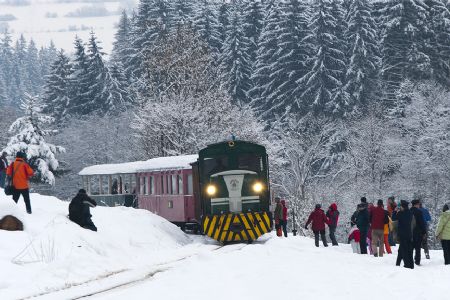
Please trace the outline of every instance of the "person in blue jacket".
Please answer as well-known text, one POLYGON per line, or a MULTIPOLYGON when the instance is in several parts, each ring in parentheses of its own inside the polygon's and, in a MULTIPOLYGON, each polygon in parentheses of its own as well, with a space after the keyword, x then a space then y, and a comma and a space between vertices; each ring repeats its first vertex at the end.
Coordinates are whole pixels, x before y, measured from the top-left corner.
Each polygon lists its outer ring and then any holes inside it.
POLYGON ((422 244, 422 248, 424 249, 426 259, 430 259, 429 249, 428 244, 428 236, 429 224, 431 221, 431 216, 428 210, 424 207, 423 206, 422 201, 420 201, 419 208, 421 210, 423 217, 426 229, 426 236, 423 240, 422 244))

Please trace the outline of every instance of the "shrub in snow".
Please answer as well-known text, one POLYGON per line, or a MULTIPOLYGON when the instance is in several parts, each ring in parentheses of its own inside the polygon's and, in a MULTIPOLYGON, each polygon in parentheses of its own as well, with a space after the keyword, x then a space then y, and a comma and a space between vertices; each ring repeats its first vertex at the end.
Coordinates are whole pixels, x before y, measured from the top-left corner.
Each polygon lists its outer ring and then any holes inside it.
POLYGON ((42 128, 54 120, 50 117, 42 114, 42 107, 37 98, 25 93, 25 98, 20 106, 24 111, 25 115, 14 121, 10 128, 10 132, 15 133, 11 138, 7 146, 4 150, 12 157, 19 151, 26 153, 30 165, 36 172, 37 178, 43 182, 48 183, 53 185, 55 180, 53 172, 58 168, 59 163, 55 156, 56 154, 66 151, 63 147, 53 145, 46 142, 44 137, 53 132, 42 128))

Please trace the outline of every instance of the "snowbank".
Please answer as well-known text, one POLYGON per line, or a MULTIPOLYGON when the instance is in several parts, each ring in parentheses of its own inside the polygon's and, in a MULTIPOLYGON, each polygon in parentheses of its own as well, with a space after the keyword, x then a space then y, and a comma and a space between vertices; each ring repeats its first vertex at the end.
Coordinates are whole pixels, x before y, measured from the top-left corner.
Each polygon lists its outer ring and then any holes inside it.
POLYGON ((146 264, 154 264, 174 256, 179 248, 191 242, 190 238, 168 221, 147 211, 123 207, 99 207, 92 209, 93 220, 100 231, 94 232, 86 230, 71 222, 67 217, 68 203, 53 197, 31 194, 33 215, 26 214, 22 198, 18 206, 0 190, 0 218, 10 213, 24 222, 24 232, 11 232, 0 230, 0 299, 16 299, 41 294, 68 286, 105 276, 146 264))

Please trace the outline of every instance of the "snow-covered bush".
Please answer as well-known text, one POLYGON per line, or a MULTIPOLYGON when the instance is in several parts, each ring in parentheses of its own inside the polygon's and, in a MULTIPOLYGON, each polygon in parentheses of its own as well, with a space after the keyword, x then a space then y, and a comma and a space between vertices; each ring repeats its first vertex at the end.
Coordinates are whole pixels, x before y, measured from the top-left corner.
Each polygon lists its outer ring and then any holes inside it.
POLYGON ((37 178, 43 182, 53 185, 55 181, 53 172, 58 168, 59 163, 56 157, 57 154, 66 151, 63 147, 53 145, 45 141, 45 137, 55 131, 43 129, 54 120, 50 117, 42 114, 42 106, 39 102, 38 97, 26 94, 21 106, 24 112, 24 116, 18 118, 10 127, 10 132, 14 134, 10 139, 7 146, 3 151, 7 152, 12 158, 19 151, 26 153, 29 165, 36 171, 37 178))

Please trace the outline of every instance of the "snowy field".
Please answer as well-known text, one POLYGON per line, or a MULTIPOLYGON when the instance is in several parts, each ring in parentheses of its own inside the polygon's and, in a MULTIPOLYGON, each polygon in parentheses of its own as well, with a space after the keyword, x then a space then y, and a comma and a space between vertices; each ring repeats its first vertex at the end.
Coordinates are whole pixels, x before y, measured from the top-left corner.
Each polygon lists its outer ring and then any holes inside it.
POLYGON ((38 46, 47 46, 52 39, 57 48, 62 48, 69 51, 73 51, 73 42, 76 35, 80 36, 86 42, 92 29, 101 42, 105 52, 110 53, 116 30, 116 26, 119 20, 121 10, 125 8, 132 8, 136 6, 137 0, 30 0, 0 0, 0 30, 2 33, 6 27, 12 34, 14 40, 19 38, 22 33, 27 40, 32 39, 36 42, 38 46))
POLYGON ((100 207, 92 209, 93 220, 99 229, 97 233, 85 230, 70 222, 66 217, 68 204, 53 197, 31 194, 33 215, 26 215, 22 200, 17 206, 0 191, 0 217, 11 213, 24 220, 25 232, 0 231, 0 299, 78 299, 86 296, 90 299, 194 299, 198 300, 244 299, 386 299, 448 299, 450 267, 444 267, 441 251, 431 251, 432 260, 424 260, 422 266, 409 270, 395 266, 395 255, 389 255, 382 258, 352 254, 349 245, 325 248, 314 248, 312 239, 301 237, 278 238, 272 234, 265 235, 252 245, 239 244, 222 247, 213 241, 200 236, 186 235, 169 222, 147 211, 121 207, 110 208, 100 207))

